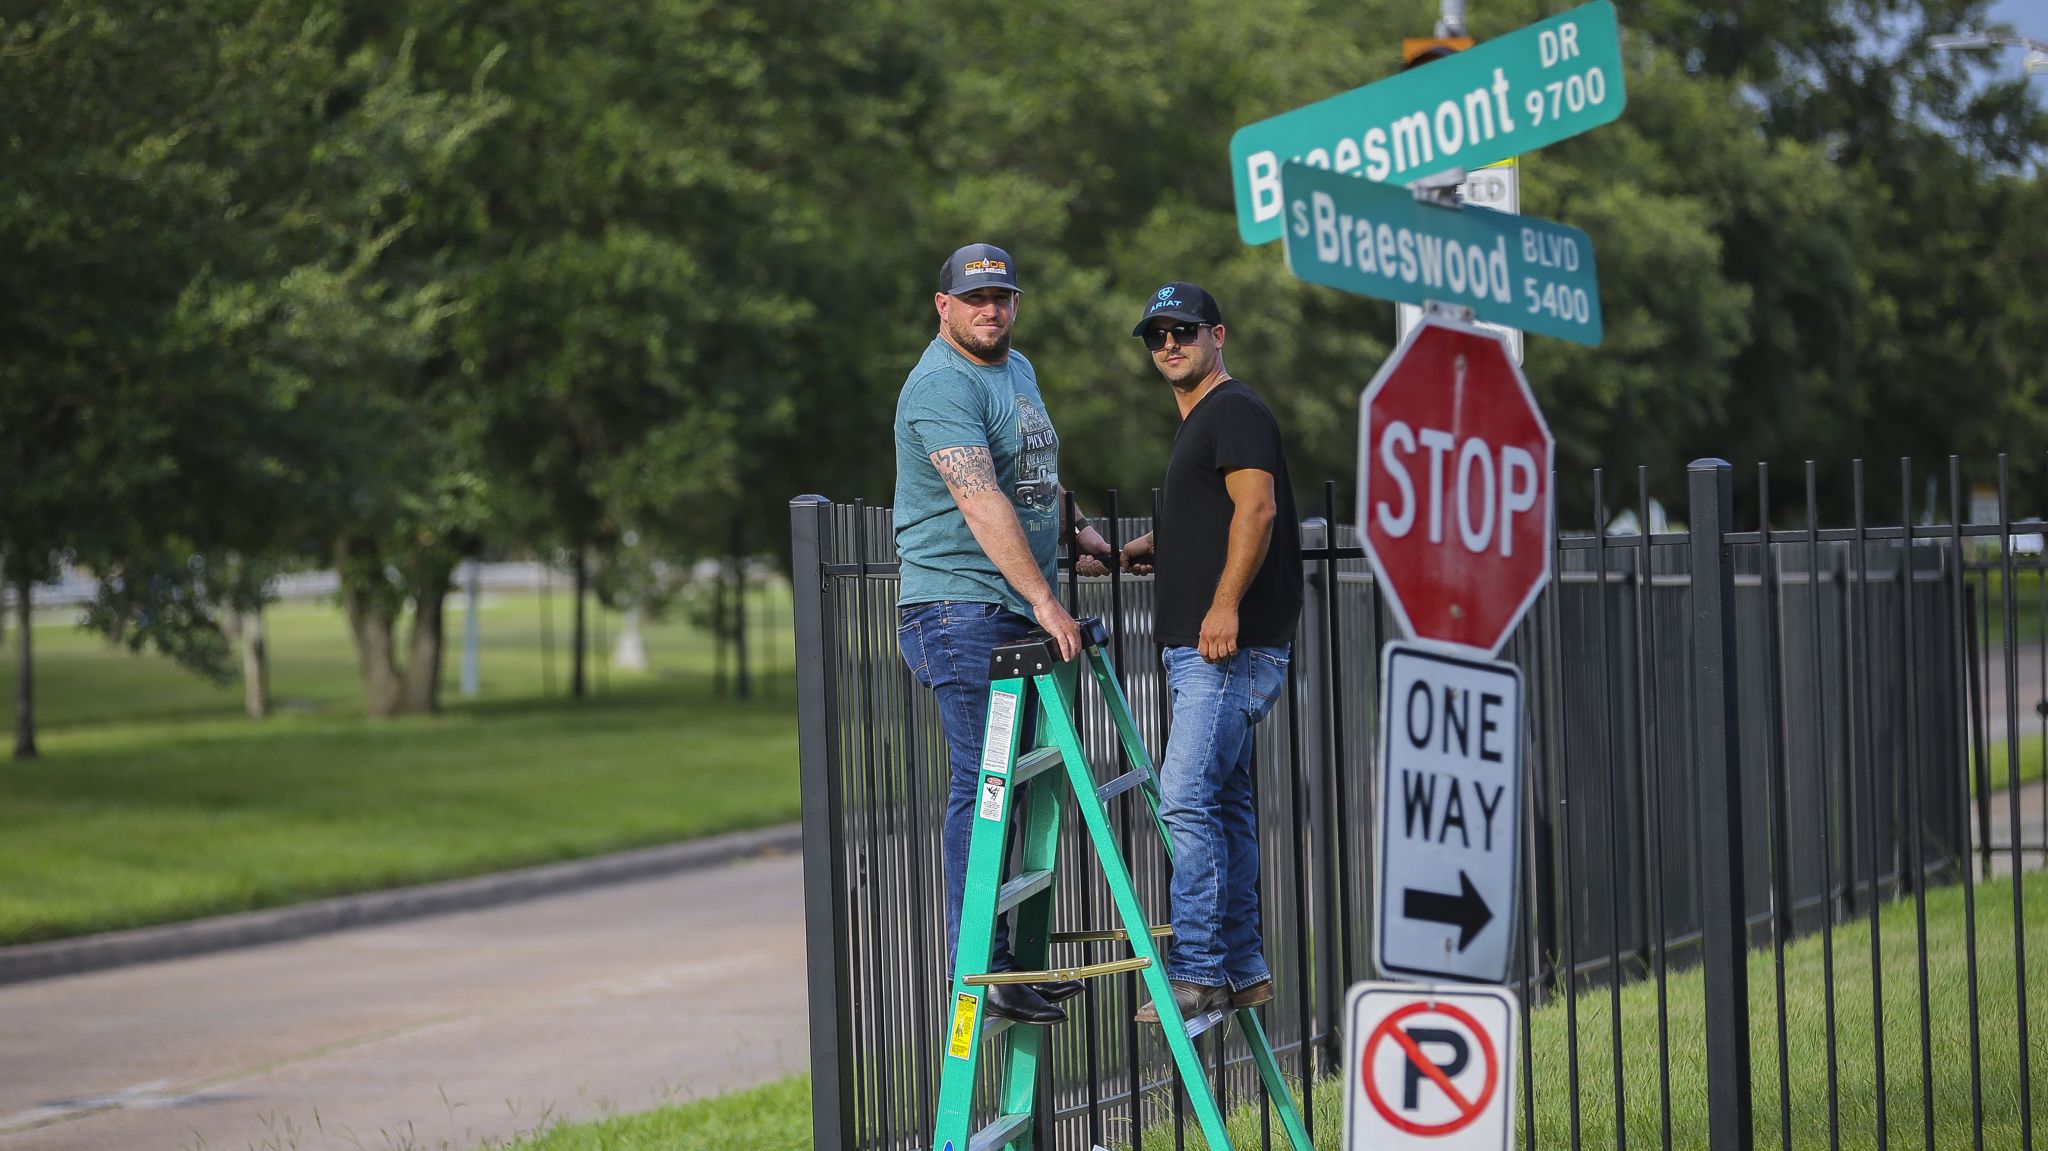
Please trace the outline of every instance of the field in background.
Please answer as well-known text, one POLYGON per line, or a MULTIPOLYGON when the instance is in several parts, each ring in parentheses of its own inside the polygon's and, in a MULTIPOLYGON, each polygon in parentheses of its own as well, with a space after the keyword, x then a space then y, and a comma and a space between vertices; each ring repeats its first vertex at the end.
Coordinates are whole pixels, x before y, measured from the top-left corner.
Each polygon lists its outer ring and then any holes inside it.
MULTIPOLYGON (((451 601, 443 715, 371 722, 360 717, 361 695, 343 616, 331 603, 282 604, 269 614, 274 717, 260 722, 243 717, 240 683, 215 687, 152 655, 132 655, 71 627, 72 612, 48 613, 34 632, 41 760, 0 763, 0 945, 255 908, 582 856, 792 820, 799 814, 787 587, 755 592, 749 622, 755 698, 743 703, 714 689, 712 637, 675 618, 644 628, 650 671, 626 674, 592 654, 589 700, 567 699, 570 597, 550 596, 552 670, 545 656, 541 595, 488 594, 478 615, 482 636, 480 697, 465 701, 455 691, 463 617, 460 598, 451 601)), ((12 698, 11 657, 0 690, 12 698)), ((605 638, 616 638, 618 617, 608 617, 605 638)))
MULTIPOLYGON (((241 682, 216 686, 150 654, 132 655, 76 628, 76 609, 38 610, 35 636, 36 710, 40 735, 57 735, 79 727, 115 722, 242 716, 241 682)), ((442 699, 447 708, 534 700, 566 694, 569 685, 573 596, 559 589, 554 592, 485 592, 480 612, 480 690, 476 701, 463 700, 457 689, 466 607, 460 593, 448 599, 442 699)), ((329 600, 302 600, 275 605, 266 613, 273 705, 282 714, 360 712, 362 695, 354 651, 341 610, 329 600)), ((788 586, 779 582, 750 591, 747 619, 750 671, 767 673, 766 691, 786 693, 794 653, 788 586)), ((686 622, 679 611, 642 627, 652 678, 671 680, 714 673, 717 655, 710 635, 686 622)), ((609 668, 611 642, 617 639, 622 620, 616 612, 600 612, 594 596, 587 601, 593 643, 587 666, 592 691, 638 678, 609 668)), ((5 661, 0 661, 0 703, 11 707, 14 685, 12 618, 4 630, 5 661)))

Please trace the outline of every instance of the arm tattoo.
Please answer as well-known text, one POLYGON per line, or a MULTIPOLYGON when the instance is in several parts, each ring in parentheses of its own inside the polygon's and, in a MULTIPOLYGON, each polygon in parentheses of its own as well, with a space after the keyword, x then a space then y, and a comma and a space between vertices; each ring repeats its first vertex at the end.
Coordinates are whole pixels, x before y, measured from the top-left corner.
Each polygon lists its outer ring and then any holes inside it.
POLYGON ((987 447, 967 446, 940 450, 931 454, 931 460, 955 496, 959 498, 986 493, 998 493, 1002 490, 995 474, 991 455, 987 447))

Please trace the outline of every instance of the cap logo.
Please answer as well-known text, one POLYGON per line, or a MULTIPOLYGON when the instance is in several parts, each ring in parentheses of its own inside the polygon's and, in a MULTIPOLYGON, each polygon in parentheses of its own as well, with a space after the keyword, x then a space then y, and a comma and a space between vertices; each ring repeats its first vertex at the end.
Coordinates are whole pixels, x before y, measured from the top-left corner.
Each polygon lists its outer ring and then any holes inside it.
POLYGON ((1171 298, 1174 292, 1174 288, 1170 285, 1158 291, 1157 298, 1163 301, 1171 298))
POLYGON ((990 274, 1001 275, 1007 273, 1007 266, 1004 261, 989 259, 979 259, 965 262, 962 271, 964 275, 979 275, 990 274))

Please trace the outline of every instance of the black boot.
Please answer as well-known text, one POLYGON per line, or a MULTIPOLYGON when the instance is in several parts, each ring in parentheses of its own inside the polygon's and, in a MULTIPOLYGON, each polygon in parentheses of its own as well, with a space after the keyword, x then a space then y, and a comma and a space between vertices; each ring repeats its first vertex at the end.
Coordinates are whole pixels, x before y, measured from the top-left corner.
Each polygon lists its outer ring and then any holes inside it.
POLYGON ((1085 984, 1080 980, 1054 980, 1034 983, 1029 986, 1042 998, 1050 1004, 1060 1004, 1081 994, 1085 988, 1085 984))
POLYGON ((1048 1002, 1027 984, 995 984, 990 986, 984 998, 985 1008, 988 1014, 1022 1023, 1044 1025, 1064 1022, 1067 1017, 1064 1010, 1048 1002))

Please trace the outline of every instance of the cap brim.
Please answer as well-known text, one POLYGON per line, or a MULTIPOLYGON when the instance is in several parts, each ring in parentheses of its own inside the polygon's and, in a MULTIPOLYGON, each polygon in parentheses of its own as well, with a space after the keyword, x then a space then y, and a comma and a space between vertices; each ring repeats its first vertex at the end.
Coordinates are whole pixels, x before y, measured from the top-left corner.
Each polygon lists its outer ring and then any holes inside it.
POLYGON ((1142 337, 1146 328, 1155 320, 1165 318, 1201 324, 1211 322, 1194 313, 1178 309, 1162 309, 1147 315, 1132 329, 1133 337, 1142 337))
POLYGON ((964 285, 943 293, 955 297, 963 296, 975 291, 985 289, 1003 289, 1021 295, 1022 289, 1013 284, 994 282, 981 283, 964 285))

